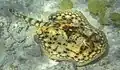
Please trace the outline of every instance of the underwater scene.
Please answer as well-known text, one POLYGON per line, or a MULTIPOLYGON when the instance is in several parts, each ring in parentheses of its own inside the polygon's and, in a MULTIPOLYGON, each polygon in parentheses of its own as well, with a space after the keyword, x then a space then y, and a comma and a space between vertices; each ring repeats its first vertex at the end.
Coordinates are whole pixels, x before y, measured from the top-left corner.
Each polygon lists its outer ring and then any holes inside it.
POLYGON ((0 0, 0 70, 120 70, 120 0, 0 0))

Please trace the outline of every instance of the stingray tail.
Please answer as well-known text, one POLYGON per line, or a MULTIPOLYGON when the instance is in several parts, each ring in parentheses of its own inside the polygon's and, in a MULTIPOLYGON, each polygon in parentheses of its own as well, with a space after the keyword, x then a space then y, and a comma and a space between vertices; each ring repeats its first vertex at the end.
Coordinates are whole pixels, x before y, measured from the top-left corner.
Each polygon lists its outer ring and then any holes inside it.
POLYGON ((8 9, 9 11, 10 12, 16 17, 24 19, 26 22, 33 26, 40 26, 40 24, 44 21, 40 20, 35 20, 34 18, 28 17, 27 16, 22 14, 23 13, 18 13, 16 10, 12 9, 8 9))

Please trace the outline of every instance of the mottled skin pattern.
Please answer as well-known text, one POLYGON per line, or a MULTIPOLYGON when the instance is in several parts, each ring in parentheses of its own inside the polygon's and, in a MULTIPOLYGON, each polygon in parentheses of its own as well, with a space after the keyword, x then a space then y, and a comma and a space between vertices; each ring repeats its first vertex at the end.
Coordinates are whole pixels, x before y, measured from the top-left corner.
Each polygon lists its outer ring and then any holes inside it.
MULTIPOLYGON (((46 55, 51 59, 59 61, 70 61, 75 62, 78 66, 82 66, 87 64, 91 62, 102 55, 106 50, 107 45, 108 45, 106 37, 104 33, 98 29, 97 29, 91 25, 90 24, 81 12, 67 11, 58 11, 58 12, 51 14, 48 19, 49 19, 48 22, 41 22, 37 20, 33 23, 33 19, 31 18, 29 18, 23 15, 18 15, 20 18, 20 16, 30 23, 35 24, 35 25, 39 26, 39 27, 36 33, 35 38, 36 42, 39 44, 43 43, 42 44, 42 47, 41 47, 45 54, 46 55), (40 24, 44 23, 43 24, 43 25, 40 24)), ((10 12, 14 12, 12 11, 10 10, 10 12)))

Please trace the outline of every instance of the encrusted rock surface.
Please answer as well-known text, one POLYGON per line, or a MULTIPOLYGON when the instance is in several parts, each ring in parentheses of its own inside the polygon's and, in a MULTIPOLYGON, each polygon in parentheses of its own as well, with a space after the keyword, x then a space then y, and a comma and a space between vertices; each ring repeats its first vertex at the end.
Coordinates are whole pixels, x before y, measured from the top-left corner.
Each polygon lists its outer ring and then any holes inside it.
MULTIPOLYGON (((14 8, 24 13, 24 14, 37 19, 45 17, 42 15, 40 14, 44 14, 45 16, 44 11, 48 15, 49 13, 57 10, 57 6, 56 5, 58 4, 57 0, 33 0, 35 1, 29 0, 15 0, 17 1, 11 0, 1 0, 0 3, 0 70, 77 70, 75 69, 82 70, 119 70, 120 68, 120 42, 120 33, 119 28, 115 28, 114 26, 105 26, 103 30, 101 31, 104 31, 107 37, 109 45, 109 50, 108 55, 107 55, 100 60, 92 64, 86 66, 80 67, 75 68, 74 64, 73 64, 69 62, 55 62, 50 60, 45 56, 43 54, 39 46, 41 45, 36 44, 33 38, 33 36, 35 32, 35 28, 31 26, 28 25, 24 20, 17 18, 10 14, 10 13, 8 10, 8 8, 14 8)), ((97 21, 90 16, 88 12, 87 12, 85 13, 84 13, 90 23, 94 23, 91 25, 96 26, 97 29, 99 27, 97 21), (88 16, 90 17, 87 17, 88 16)), ((86 4, 85 0, 77 3, 76 2, 75 8, 80 9, 84 12, 85 8, 86 8, 86 4)), ((76 0, 78 1, 80 0, 76 0)))

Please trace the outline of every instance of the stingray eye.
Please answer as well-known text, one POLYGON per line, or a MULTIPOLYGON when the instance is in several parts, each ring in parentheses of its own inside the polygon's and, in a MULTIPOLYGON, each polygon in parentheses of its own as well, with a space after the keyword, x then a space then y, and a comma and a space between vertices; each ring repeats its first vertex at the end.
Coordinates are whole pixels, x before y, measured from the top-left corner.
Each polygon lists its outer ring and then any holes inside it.
POLYGON ((99 42, 101 38, 98 36, 99 35, 95 33, 91 35, 91 40, 95 42, 99 42))
POLYGON ((52 14, 48 17, 49 21, 53 21, 56 20, 57 16, 56 14, 52 14))

